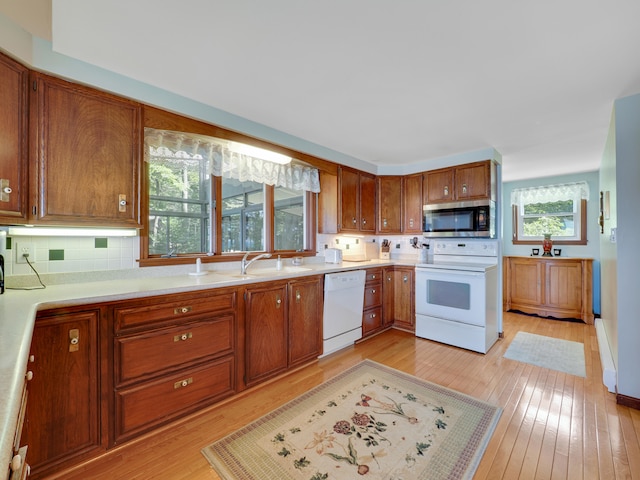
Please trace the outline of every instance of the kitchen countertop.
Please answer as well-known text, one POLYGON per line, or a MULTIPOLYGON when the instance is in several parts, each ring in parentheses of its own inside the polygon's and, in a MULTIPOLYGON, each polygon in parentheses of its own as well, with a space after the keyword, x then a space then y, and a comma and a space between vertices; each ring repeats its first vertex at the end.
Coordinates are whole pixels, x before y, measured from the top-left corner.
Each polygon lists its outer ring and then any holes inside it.
MULTIPOLYGON (((415 265, 413 261, 375 260, 337 264, 318 263, 317 259, 323 257, 313 257, 312 262, 304 261, 303 270, 293 268, 277 271, 273 268, 261 268, 262 261, 249 268, 245 277, 239 279, 237 262, 232 262, 234 269, 209 270, 203 265, 206 275, 192 276, 183 270, 180 274, 131 278, 125 274, 120 278, 108 280, 48 285, 46 289, 28 290, 7 290, 0 298, 0 389, 0 465, 9 465, 12 457, 12 448, 21 399, 22 387, 27 370, 28 358, 36 314, 40 310, 65 306, 89 304, 123 300, 159 295, 187 292, 269 281, 281 278, 291 278, 390 265, 415 265)), ((93 278, 99 277, 100 272, 94 272, 93 278)), ((148 272, 153 270, 142 269, 148 272)), ((6 471, 4 466, 1 471, 6 471)))

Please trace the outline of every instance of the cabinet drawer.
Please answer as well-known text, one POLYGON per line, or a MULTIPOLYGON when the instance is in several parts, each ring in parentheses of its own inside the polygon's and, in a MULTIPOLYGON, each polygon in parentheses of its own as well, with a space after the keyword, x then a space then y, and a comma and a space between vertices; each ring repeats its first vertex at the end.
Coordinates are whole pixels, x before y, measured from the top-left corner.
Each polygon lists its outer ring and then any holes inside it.
POLYGON ((364 311, 363 316, 363 335, 378 329, 382 326, 382 309, 379 307, 375 308, 364 311))
POLYGON ((188 324, 125 337, 116 337, 115 343, 116 355, 116 383, 122 383, 140 377, 164 371, 183 364, 196 361, 200 359, 234 353, 234 315, 226 315, 211 321, 188 324))
POLYGON ((365 286, 364 293, 364 309, 368 309, 367 308, 381 305, 382 301, 382 283, 366 284, 365 286))
POLYGON ((378 282, 380 282, 382 278, 382 269, 378 268, 374 268, 372 269, 367 269, 366 272, 365 283, 378 282))
POLYGON ((226 357, 202 366, 191 368, 169 376, 116 392, 116 442, 122 441, 154 426, 171 421, 178 416, 187 414, 234 393, 235 389, 234 375, 235 367, 234 357, 226 357))
POLYGON ((116 331, 157 323, 164 323, 181 322, 187 319, 221 311, 235 309, 236 305, 236 291, 212 295, 204 292, 200 297, 187 297, 170 302, 162 303, 155 302, 148 305, 137 305, 130 307, 116 307, 114 311, 115 327, 116 331))

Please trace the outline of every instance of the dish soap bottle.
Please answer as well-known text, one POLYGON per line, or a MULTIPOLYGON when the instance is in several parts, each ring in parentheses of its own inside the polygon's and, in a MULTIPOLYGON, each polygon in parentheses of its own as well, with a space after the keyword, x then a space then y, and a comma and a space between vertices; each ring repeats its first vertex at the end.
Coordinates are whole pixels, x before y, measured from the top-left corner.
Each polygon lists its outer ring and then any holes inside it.
POLYGON ((282 270, 282 261, 280 255, 278 255, 278 258, 276 264, 276 270, 278 271, 282 270))

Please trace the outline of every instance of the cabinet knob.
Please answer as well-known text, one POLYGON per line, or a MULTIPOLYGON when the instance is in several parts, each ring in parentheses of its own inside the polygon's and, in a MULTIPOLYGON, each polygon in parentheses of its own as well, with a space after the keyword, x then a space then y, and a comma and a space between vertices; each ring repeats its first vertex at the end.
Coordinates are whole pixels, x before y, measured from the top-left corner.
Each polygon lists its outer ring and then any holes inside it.
POLYGON ((352 219, 352 222, 355 226, 357 222, 357 221, 355 217, 352 219))
POLYGON ((19 453, 13 456, 13 457, 10 464, 10 469, 15 472, 16 471, 20 470, 21 467, 22 469, 23 461, 22 457, 19 453))
POLYGON ((376 292, 376 289, 372 289, 371 292, 373 294, 377 293, 376 292))
POLYGON ((174 389, 184 388, 185 387, 193 383, 193 378, 191 377, 186 379, 185 379, 174 383, 174 389))
POLYGON ((404 276, 403 277, 403 282, 406 283, 408 282, 408 276, 406 275, 404 276))
POLYGON ((12 188, 10 187, 4 187, 2 191, 3 191, 3 193, 7 194, 11 194, 12 192, 12 188))
POLYGON ((32 371, 27 371, 25 377, 27 381, 31 381, 32 380, 34 375, 32 371))
POLYGON ((35 361, 35 357, 32 353, 29 357, 29 359, 28 359, 30 363, 36 362, 35 361))
POLYGON ((367 223, 365 218, 362 218, 362 225, 366 225, 366 223, 367 223))
POLYGON ((412 229, 414 226, 414 219, 410 218, 412 219, 409 219, 409 225, 412 229))
POLYGON ((371 314, 370 318, 375 318, 376 316, 375 312, 374 314, 371 314))
POLYGON ((371 279, 375 279, 376 277, 375 273, 374 275, 373 273, 371 276, 371 279))
POLYGON ((465 194, 467 193, 467 184, 463 184, 462 187, 462 193, 465 194))
POLYGON ((445 196, 448 196, 449 194, 449 187, 445 185, 444 187, 444 191, 443 191, 445 196))
POLYGON ((301 298, 301 294, 299 290, 296 290, 296 302, 300 302, 301 298))
POLYGON ((122 194, 120 194, 118 198, 118 208, 119 212, 126 212, 126 208, 127 202, 126 195, 122 194))
POLYGON ((174 342, 185 341, 192 338, 193 336, 192 332, 184 332, 186 333, 179 334, 174 336, 174 342))
POLYGON ((276 307, 279 308, 280 308, 280 306, 282 302, 281 298, 280 297, 279 295, 276 300, 276 307))
POLYGON ((75 352, 79 350, 79 329, 73 329, 69 330, 69 352, 75 352))

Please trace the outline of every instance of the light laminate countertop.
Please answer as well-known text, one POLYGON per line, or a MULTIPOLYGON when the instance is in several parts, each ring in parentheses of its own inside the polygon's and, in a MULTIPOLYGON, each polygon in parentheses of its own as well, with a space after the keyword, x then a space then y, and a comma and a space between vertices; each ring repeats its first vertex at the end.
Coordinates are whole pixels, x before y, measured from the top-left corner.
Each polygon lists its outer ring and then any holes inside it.
MULTIPOLYGON (((0 456, 1 472, 5 471, 12 457, 12 448, 21 399, 22 388, 27 369, 28 359, 36 315, 39 310, 67 306, 100 303, 138 298, 149 296, 187 292, 269 281, 281 278, 290 278, 391 265, 415 265, 410 261, 371 260, 363 262, 344 262, 340 264, 319 263, 315 256, 311 263, 305 259, 304 270, 291 266, 277 272, 270 262, 268 268, 261 267, 265 262, 257 262, 249 268, 246 276, 240 277, 237 262, 225 269, 205 270, 211 266, 218 267, 225 264, 212 264, 202 265, 207 275, 193 276, 184 270, 179 274, 131 278, 125 273, 122 277, 109 280, 49 285, 46 289, 28 290, 7 290, 0 298, 0 456)), ((92 279, 99 278, 100 272, 86 274, 92 279)), ((135 269, 132 273, 141 271, 151 272, 153 269, 135 269)), ((169 267, 159 271, 166 272, 169 267)), ((195 271, 195 267, 190 267, 191 271, 195 271)))

